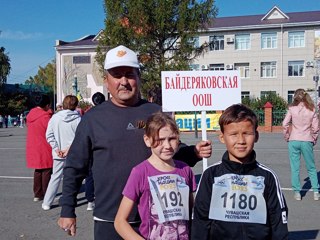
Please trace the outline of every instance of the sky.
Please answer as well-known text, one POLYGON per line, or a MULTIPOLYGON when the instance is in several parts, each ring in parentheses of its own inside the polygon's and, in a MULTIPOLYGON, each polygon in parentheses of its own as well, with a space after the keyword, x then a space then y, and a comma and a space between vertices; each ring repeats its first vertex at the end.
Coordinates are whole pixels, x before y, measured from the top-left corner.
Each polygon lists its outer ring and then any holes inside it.
MULTIPOLYGON (((1 11, 0 18, 0 47, 4 47, 10 59, 11 67, 11 72, 7 79, 7 83, 23 83, 31 76, 36 75, 40 65, 44 67, 55 58, 55 44, 56 40, 61 40, 69 42, 74 41, 87 35, 96 34, 102 29, 104 29, 104 23, 105 15, 103 5, 105 0, 16 0, 0 0, 1 11)), ((216 0, 215 3, 219 10, 217 17, 238 16, 248 15, 265 14, 275 5, 279 7, 284 13, 292 12, 313 11, 320 11, 320 0, 314 0, 304 1, 300 0, 216 0)))

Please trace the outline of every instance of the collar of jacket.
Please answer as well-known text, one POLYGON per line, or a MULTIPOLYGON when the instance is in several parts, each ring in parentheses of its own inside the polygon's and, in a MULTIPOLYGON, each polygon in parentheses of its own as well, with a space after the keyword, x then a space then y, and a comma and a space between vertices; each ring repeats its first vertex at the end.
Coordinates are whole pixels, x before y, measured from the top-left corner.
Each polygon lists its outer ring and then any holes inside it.
POLYGON ((243 163, 235 162, 230 160, 229 157, 228 151, 226 151, 223 156, 222 158, 222 162, 228 170, 234 173, 239 174, 246 174, 256 167, 257 166, 256 155, 255 151, 252 151, 250 159, 252 159, 247 163, 243 163))

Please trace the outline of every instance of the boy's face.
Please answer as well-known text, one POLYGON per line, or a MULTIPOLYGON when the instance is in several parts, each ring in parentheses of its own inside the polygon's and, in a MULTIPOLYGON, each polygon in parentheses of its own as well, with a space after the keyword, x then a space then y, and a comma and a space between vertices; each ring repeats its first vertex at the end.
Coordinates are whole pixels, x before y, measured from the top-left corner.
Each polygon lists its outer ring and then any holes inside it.
POLYGON ((224 126, 224 133, 221 133, 219 137, 220 141, 226 145, 227 150, 229 154, 229 159, 232 161, 243 163, 250 161, 250 155, 253 150, 254 143, 258 141, 259 136, 257 131, 255 131, 253 124, 249 121, 241 121, 243 122, 231 123, 224 126))

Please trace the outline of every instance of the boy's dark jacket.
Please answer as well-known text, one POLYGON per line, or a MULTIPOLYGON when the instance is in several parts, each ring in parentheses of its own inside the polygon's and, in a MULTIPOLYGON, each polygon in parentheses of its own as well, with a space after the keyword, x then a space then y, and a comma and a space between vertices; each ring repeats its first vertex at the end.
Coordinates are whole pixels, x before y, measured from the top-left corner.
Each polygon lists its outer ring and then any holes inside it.
POLYGON ((223 156, 222 161, 206 169, 201 178, 199 187, 196 195, 194 213, 194 218, 192 224, 192 228, 191 239, 208 240, 206 239, 215 240, 246 239, 259 240, 275 239, 277 240, 288 239, 287 217, 288 209, 276 175, 272 170, 256 161, 256 155, 253 150, 252 159, 249 163, 243 164, 235 162, 229 160, 228 151, 223 156), (263 194, 266 203, 267 219, 266 224, 254 223, 230 222, 210 219, 208 218, 211 199, 212 188, 215 178, 226 174, 249 175, 264 177, 265 188, 263 194))

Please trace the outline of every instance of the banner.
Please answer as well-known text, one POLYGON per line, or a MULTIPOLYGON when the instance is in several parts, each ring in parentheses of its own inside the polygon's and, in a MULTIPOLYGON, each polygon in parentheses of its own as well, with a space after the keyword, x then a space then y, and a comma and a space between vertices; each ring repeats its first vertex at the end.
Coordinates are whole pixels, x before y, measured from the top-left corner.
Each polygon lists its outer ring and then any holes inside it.
POLYGON ((183 111, 202 111, 223 110, 233 104, 241 103, 241 83, 238 70, 226 70, 224 71, 161 71, 162 85, 162 109, 164 112, 183 111))
MULTIPOLYGON (((181 132, 186 131, 195 131, 195 114, 175 114, 175 120, 181 132)), ((206 129, 210 131, 211 130, 220 130, 219 124, 218 122, 221 115, 221 113, 217 113, 213 114, 206 114, 206 129)), ((201 130, 202 129, 201 122, 201 114, 197 114, 197 130, 201 130)))

